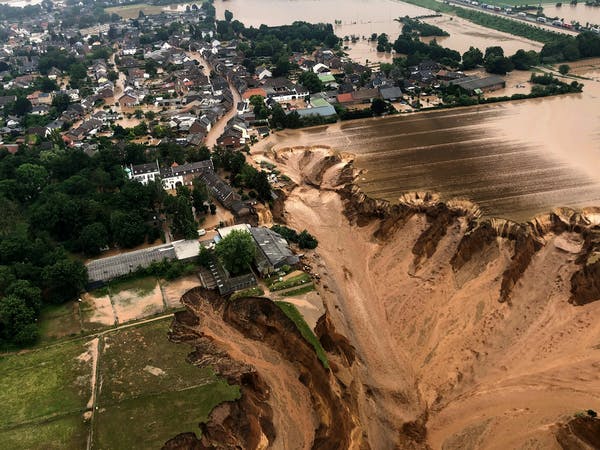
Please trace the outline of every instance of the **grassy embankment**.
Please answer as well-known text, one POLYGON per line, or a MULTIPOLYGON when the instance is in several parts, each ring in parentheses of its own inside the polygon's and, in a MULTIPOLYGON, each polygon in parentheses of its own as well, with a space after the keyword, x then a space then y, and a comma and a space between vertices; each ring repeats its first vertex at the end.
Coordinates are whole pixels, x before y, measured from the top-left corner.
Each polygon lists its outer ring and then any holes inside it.
MULTIPOLYGON (((160 446, 166 440, 182 432, 191 431, 199 432, 197 424, 205 420, 212 409, 221 402, 239 398, 239 387, 229 385, 215 376, 210 369, 200 369, 186 363, 185 359, 190 350, 186 345, 173 343, 166 339, 170 318, 125 329, 110 331, 100 337, 99 347, 96 412, 93 422, 93 440, 91 448, 116 448, 143 449, 160 446)), ((0 448, 7 450, 18 449, 85 449, 92 422, 84 417, 92 390, 92 371, 93 359, 88 351, 90 338, 80 338, 21 354, 14 354, 0 358, 0 403, 4 406, 0 412, 0 448)))
POLYGON ((277 281, 273 283, 269 286, 269 290, 273 292, 273 291, 277 291, 303 285, 303 284, 311 282, 311 278, 309 274, 303 272, 302 274, 292 277, 286 280, 281 281, 277 281))
POLYGON ((481 26, 544 43, 552 42, 565 35, 537 27, 536 27, 523 22, 467 8, 447 4, 433 0, 401 0, 407 3, 426 8, 439 12, 457 16, 481 26))
POLYGON ((320 342, 314 333, 307 324, 302 315, 294 305, 290 303, 281 301, 277 301, 276 303, 279 307, 296 325, 296 326, 306 341, 310 343, 314 348, 317 356, 325 368, 329 369, 329 365, 327 357, 323 348, 320 342))

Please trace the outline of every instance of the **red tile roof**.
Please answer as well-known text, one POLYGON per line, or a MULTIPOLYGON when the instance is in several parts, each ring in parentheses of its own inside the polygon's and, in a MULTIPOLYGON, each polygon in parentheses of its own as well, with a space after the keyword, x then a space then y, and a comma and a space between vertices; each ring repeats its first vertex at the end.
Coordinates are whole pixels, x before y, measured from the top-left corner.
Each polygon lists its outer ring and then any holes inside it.
POLYGON ((339 94, 337 97, 338 104, 339 103, 344 103, 353 102, 354 100, 352 93, 345 93, 343 94, 339 94))
POLYGON ((265 90, 261 88, 252 88, 254 89, 249 89, 243 93, 242 97, 244 98, 242 99, 248 99, 252 96, 255 95, 259 95, 266 98, 267 95, 265 90))

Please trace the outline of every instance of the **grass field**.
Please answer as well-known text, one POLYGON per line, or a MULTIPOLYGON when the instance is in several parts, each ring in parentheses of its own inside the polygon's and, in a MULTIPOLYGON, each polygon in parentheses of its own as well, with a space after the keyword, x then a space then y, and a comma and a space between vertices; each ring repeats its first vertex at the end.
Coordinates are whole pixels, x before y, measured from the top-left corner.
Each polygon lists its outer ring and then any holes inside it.
POLYGON ((290 297, 302 295, 311 291, 315 290, 315 287, 313 283, 309 283, 311 284, 305 285, 296 289, 291 289, 284 292, 278 294, 284 297, 290 297))
POLYGON ((172 317, 121 329, 109 330, 99 336, 97 392, 95 415, 90 419, 89 403, 92 393, 92 381, 93 353, 90 346, 91 337, 80 338, 19 354, 12 354, 0 358, 0 449, 85 449, 92 422, 93 436, 92 449, 137 449, 158 448, 168 439, 182 432, 193 431, 199 433, 198 423, 206 419, 211 410, 219 403, 239 398, 239 388, 228 384, 214 375, 211 369, 200 369, 186 362, 186 357, 191 350, 190 346, 169 342, 167 334, 172 317))
POLYGON ((198 422, 203 421, 214 407, 223 401, 236 399, 239 395, 239 389, 217 379, 210 369, 200 369, 186 362, 186 357, 191 350, 188 345, 171 343, 167 337, 169 321, 162 320, 112 333, 104 339, 99 375, 99 381, 102 387, 98 397, 99 412, 95 418, 94 448, 113 448, 144 449, 163 442, 181 432, 193 431, 198 432, 198 422))
POLYGON ((4 431, 0 430, 0 443, 2 450, 21 450, 25 449, 56 450, 78 450, 85 449, 88 432, 88 425, 82 418, 81 414, 77 413, 73 413, 47 421, 30 425, 21 426, 10 429, 4 431))
POLYGON ((251 288, 235 292, 230 296, 230 300, 234 300, 239 298, 248 297, 259 297, 264 295, 264 291, 259 287, 253 287, 251 288))
POLYGON ((87 348, 85 340, 81 339, 21 354, 13 355, 0 358, 0 405, 0 449, 16 448, 38 449, 47 448, 84 448, 87 434, 83 413, 91 394, 90 377, 92 364, 90 359, 86 357, 87 348))
POLYGON ((317 338, 304 319, 302 315, 294 305, 287 302, 277 301, 276 303, 279 307, 296 325, 302 335, 314 348, 317 356, 325 368, 329 368, 328 360, 324 350, 320 342, 317 338))
POLYGON ((39 330, 42 343, 46 344, 51 341, 68 336, 74 336, 80 334, 82 329, 77 302, 68 302, 60 305, 48 305, 41 312, 39 320, 39 330))
POLYGON ((286 280, 276 282, 270 285, 269 288, 272 291, 276 291, 293 287, 302 285, 311 281, 310 275, 306 273, 301 274, 293 277, 286 280))
POLYGON ((199 434, 198 423, 206 421, 211 410, 217 405, 225 400, 233 400, 239 397, 238 387, 233 387, 222 381, 216 381, 205 385, 181 391, 169 392, 130 398, 114 405, 101 407, 96 418, 97 424, 93 448, 102 449, 139 449, 160 448, 161 444, 178 434, 184 432, 195 432, 199 434))
POLYGON ((165 7, 165 5, 151 5, 144 3, 135 4, 106 8, 105 7, 105 12, 109 14, 116 14, 120 16, 125 19, 134 19, 138 18, 140 9, 145 15, 154 15, 159 14, 165 7))

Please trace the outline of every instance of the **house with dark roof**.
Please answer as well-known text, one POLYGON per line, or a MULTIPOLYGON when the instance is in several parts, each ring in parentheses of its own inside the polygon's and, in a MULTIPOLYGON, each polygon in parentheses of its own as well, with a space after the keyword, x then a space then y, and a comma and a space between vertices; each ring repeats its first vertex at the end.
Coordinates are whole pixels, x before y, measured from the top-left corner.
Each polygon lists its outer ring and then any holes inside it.
POLYGON ((506 86, 506 81, 502 76, 492 75, 483 78, 473 77, 466 77, 449 82, 450 85, 458 86, 467 91, 470 95, 502 89, 506 86))
POLYGON ((257 251, 256 250, 254 262, 257 268, 262 275, 267 275, 286 265, 293 265, 299 263, 299 258, 295 255, 291 251, 286 240, 280 235, 269 228, 261 227, 250 227, 249 230, 254 240, 257 251))

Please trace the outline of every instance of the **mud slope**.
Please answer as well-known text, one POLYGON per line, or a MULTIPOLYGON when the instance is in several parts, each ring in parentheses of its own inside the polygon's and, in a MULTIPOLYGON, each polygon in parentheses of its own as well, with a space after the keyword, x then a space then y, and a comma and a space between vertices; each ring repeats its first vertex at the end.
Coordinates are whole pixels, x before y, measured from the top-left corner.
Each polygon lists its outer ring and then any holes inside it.
POLYGON ((355 384, 360 426, 371 449, 386 449, 420 444, 443 449, 496 448, 562 448, 555 431, 579 410, 600 408, 600 301, 600 249, 598 244, 599 210, 591 208, 580 212, 562 209, 521 224, 500 220, 479 221, 477 207, 465 202, 440 203, 430 194, 407 195, 396 205, 368 198, 352 184, 354 173, 349 155, 335 155, 329 150, 293 148, 259 156, 272 159, 297 184, 277 211, 279 218, 297 229, 309 229, 320 241, 312 266, 322 275, 321 293, 334 326, 355 347, 356 359, 350 370, 355 384))
POLYGON ((192 344, 196 349, 188 358, 195 365, 211 367, 230 382, 241 386, 241 400, 222 404, 213 410, 209 422, 202 426, 202 435, 199 441, 188 434, 177 436, 165 445, 166 449, 188 448, 209 449, 310 449, 335 450, 343 448, 367 448, 357 431, 353 401, 347 394, 347 388, 336 379, 334 373, 343 373, 342 365, 352 363, 353 350, 326 322, 325 316, 320 322, 320 333, 329 344, 333 372, 323 367, 312 347, 303 338, 292 321, 270 300, 263 298, 242 298, 230 303, 212 292, 196 288, 185 294, 181 300, 188 310, 177 314, 172 326, 171 340, 192 344))

